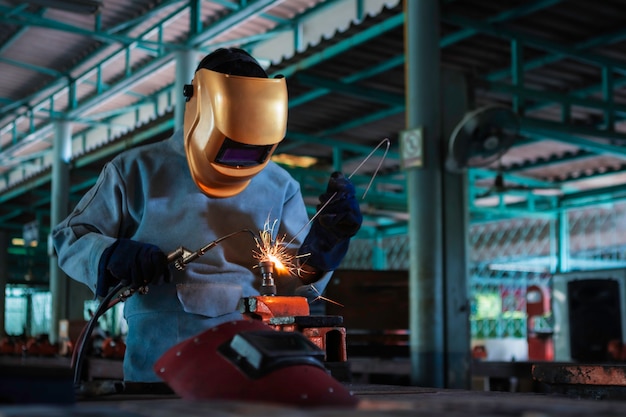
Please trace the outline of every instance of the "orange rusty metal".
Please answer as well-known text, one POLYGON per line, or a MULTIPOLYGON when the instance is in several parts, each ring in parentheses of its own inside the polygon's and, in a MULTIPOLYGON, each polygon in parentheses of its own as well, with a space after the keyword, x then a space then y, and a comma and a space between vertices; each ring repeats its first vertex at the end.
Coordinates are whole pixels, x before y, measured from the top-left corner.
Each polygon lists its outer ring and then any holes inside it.
POLYGON ((319 327, 317 328, 304 328, 300 330, 310 341, 326 352, 326 360, 334 362, 347 362, 346 331, 344 327, 319 327), (331 337, 333 335, 336 337, 331 337))
POLYGON ((256 296, 243 298, 240 302, 239 307, 239 311, 246 315, 261 319, 266 322, 275 317, 300 316, 308 316, 310 313, 308 302, 305 297, 291 296, 256 296))
MULTIPOLYGON (((328 362, 347 362, 346 328, 329 324, 328 321, 329 316, 315 316, 319 324, 313 325, 316 321, 311 321, 308 323, 301 323, 301 316, 293 316, 280 319, 273 318, 269 323, 275 330, 282 331, 296 331, 301 333, 309 340, 325 352, 325 360, 328 362)), ((330 317, 331 322, 334 317, 330 317)))
POLYGON ((588 385, 601 386, 626 386, 626 366, 622 365, 586 365, 564 364, 534 364, 532 368, 532 375, 536 380, 550 384, 588 385))
POLYGON ((314 325, 303 326, 297 323, 299 318, 311 315, 307 299, 303 297, 293 296, 255 296, 241 299, 238 310, 246 317, 250 319, 259 319, 278 331, 297 331, 302 333, 312 342, 326 353, 326 359, 335 362, 347 362, 346 331, 344 327, 335 326, 324 321, 324 317, 334 318, 327 316, 319 316, 319 321, 314 325))

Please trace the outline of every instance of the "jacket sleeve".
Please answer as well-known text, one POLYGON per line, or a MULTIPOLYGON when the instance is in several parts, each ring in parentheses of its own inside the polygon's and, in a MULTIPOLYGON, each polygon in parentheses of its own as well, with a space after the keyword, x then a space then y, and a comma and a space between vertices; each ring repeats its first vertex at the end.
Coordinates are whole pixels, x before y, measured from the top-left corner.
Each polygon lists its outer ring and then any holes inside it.
POLYGON ((53 228, 52 233, 52 242, 58 258, 59 267, 71 278, 85 284, 95 293, 96 289, 98 265, 101 256, 105 249, 112 245, 119 235, 125 215, 126 203, 126 196, 124 184, 121 176, 113 164, 107 163, 103 169, 96 183, 83 197, 67 218, 53 228))

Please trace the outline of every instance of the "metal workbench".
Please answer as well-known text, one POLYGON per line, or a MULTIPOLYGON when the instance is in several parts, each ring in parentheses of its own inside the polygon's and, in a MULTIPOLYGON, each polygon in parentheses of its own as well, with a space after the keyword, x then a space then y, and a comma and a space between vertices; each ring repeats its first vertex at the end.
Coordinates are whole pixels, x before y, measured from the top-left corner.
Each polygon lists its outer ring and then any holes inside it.
POLYGON ((198 401, 186 401, 170 395, 107 396, 89 400, 81 400, 72 405, 0 405, 0 417, 58 417, 99 417, 104 416, 127 417, 185 417, 228 416, 316 417, 391 416, 461 416, 465 417, 516 416, 526 417, 549 416, 626 416, 626 401, 582 399, 562 395, 527 393, 490 392, 379 385, 348 385, 360 401, 355 409, 329 408, 317 408, 301 409, 280 405, 244 402, 198 401))

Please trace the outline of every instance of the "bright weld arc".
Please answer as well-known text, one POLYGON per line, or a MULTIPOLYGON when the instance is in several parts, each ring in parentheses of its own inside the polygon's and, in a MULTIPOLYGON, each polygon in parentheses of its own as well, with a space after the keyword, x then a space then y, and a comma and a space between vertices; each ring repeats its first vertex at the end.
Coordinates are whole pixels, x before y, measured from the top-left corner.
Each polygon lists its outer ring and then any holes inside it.
POLYGON ((269 218, 264 225, 264 229, 259 232, 259 237, 256 241, 257 250, 253 250, 254 258, 260 262, 269 261, 273 263, 276 270, 287 273, 293 276, 300 276, 304 272, 297 265, 296 260, 303 255, 296 256, 289 252, 287 244, 284 243, 285 237, 273 239, 274 231, 277 221, 276 219, 270 226, 269 218))

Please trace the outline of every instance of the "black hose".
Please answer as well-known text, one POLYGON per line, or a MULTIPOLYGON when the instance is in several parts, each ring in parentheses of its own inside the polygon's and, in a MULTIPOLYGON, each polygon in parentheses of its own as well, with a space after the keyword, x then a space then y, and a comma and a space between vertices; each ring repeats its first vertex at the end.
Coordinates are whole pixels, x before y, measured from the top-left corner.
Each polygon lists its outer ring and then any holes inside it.
POLYGON ((87 341, 91 335, 98 320, 110 307, 110 303, 112 299, 124 286, 122 283, 119 283, 105 296, 99 305, 98 308, 82 331, 77 341, 72 359, 74 370, 74 388, 77 389, 80 387, 80 382, 86 349, 87 341))

